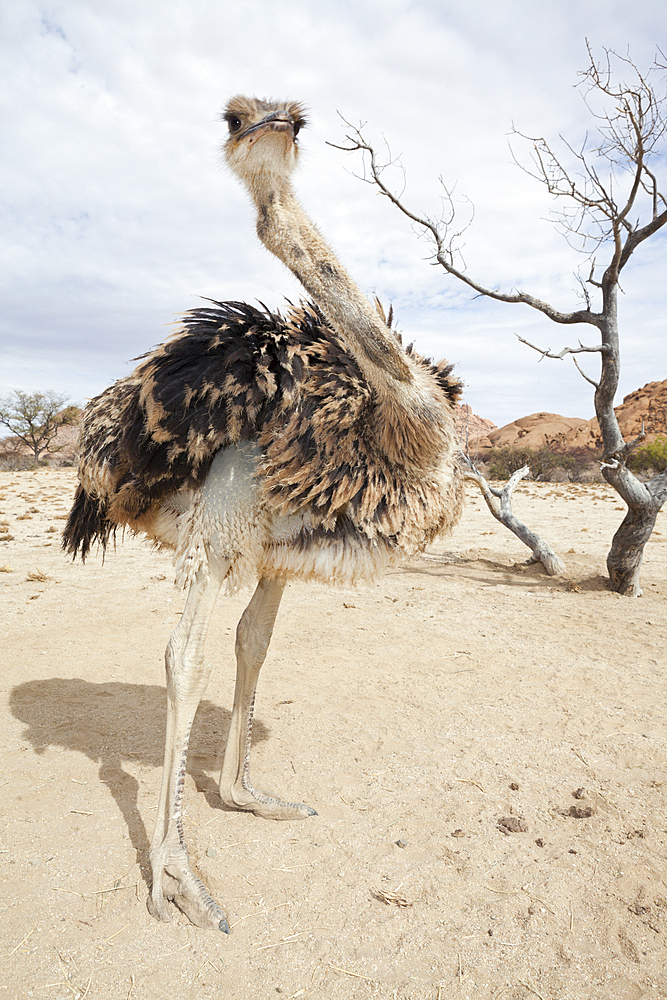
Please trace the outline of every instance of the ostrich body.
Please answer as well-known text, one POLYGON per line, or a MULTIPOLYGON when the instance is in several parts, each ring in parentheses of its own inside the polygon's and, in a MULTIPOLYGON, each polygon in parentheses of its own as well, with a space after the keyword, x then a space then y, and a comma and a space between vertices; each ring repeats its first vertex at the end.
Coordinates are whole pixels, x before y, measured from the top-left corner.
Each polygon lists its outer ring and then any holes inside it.
POLYGON ((226 162, 248 189, 257 207, 257 231, 261 241, 293 271, 313 300, 282 315, 239 303, 216 303, 187 313, 177 334, 144 358, 137 369, 88 404, 82 421, 79 485, 64 535, 64 548, 85 558, 93 542, 106 543, 117 528, 126 526, 173 550, 178 582, 190 586, 184 612, 165 653, 168 702, 165 761, 156 825, 150 852, 153 881, 148 907, 155 918, 170 920, 170 899, 197 925, 229 930, 224 912, 190 867, 181 818, 189 733, 210 672, 202 659, 207 628, 219 590, 259 581, 236 631, 237 676, 231 722, 220 782, 220 795, 225 805, 275 819, 299 819, 315 814, 311 808, 256 791, 248 773, 254 695, 285 584, 291 578, 347 583, 369 576, 430 542, 460 516, 461 492, 456 466, 453 408, 462 388, 445 361, 435 366, 406 349, 343 269, 295 198, 290 180, 298 155, 297 134, 304 121, 301 105, 234 98, 227 106, 226 162))

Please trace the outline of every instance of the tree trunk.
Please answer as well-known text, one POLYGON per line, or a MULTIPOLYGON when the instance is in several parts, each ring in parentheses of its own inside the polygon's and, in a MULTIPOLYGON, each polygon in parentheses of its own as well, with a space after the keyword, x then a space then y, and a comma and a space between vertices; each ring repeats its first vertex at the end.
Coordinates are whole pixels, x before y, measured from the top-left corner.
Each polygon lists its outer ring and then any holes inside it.
POLYGON ((611 548, 607 557, 607 566, 612 591, 627 596, 642 596, 642 591, 639 581, 639 574, 642 562, 644 547, 652 532, 660 507, 656 504, 653 509, 639 508, 629 508, 623 521, 613 537, 611 548))
POLYGON ((619 381, 620 361, 617 315, 618 274, 615 266, 610 265, 602 282, 603 298, 603 319, 600 325, 602 345, 601 379, 595 394, 595 408, 604 448, 603 476, 628 506, 627 514, 614 536, 607 560, 611 591, 627 596, 641 596, 642 591, 639 580, 644 548, 651 535, 659 511, 667 494, 659 476, 648 484, 641 483, 625 466, 625 456, 629 449, 622 436, 613 405, 619 381))
POLYGON ((618 460, 608 465, 603 465, 603 475, 628 505, 628 510, 612 541, 612 545, 607 558, 607 566, 612 591, 627 596, 641 596, 642 592, 639 580, 644 548, 652 533, 658 514, 667 498, 667 472, 662 473, 647 483, 642 483, 618 460))

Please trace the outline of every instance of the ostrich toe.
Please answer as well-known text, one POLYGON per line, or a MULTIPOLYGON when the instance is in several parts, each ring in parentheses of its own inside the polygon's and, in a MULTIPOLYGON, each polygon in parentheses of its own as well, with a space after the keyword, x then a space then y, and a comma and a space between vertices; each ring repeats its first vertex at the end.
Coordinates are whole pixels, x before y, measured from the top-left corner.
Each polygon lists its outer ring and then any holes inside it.
POLYGON ((166 864, 161 870, 154 871, 154 881, 147 904, 149 912, 158 919, 170 922, 172 918, 166 901, 171 901, 183 912, 194 925, 204 928, 217 929, 229 935, 230 929, 226 915, 222 908, 213 898, 202 881, 193 872, 187 862, 166 864))

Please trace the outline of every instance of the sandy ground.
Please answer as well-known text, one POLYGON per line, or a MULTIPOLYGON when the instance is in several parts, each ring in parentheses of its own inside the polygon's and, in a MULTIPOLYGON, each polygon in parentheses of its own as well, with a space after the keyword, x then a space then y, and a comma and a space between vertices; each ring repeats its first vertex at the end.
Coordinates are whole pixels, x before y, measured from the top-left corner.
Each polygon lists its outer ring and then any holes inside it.
POLYGON ((288 588, 260 685, 253 753, 254 783, 315 806, 319 816, 302 822, 274 823, 220 809, 216 783, 233 694, 233 628, 249 595, 220 600, 207 651, 217 661, 191 740, 185 823, 192 859, 230 916, 231 936, 195 929, 175 910, 172 924, 159 924, 147 914, 147 850, 159 789, 165 708, 162 652, 185 599, 172 585, 170 558, 131 538, 105 559, 73 564, 60 553, 59 536, 74 487, 74 470, 0 473, 0 595, 2 623, 0 898, 3 997, 130 1000, 228 998, 395 998, 399 1000, 633 1000, 667 998, 667 855, 665 711, 667 517, 663 512, 645 555, 643 599, 622 598, 605 590, 604 557, 622 506, 607 486, 523 485, 515 492, 514 511, 548 539, 568 564, 567 578, 555 580, 522 563, 529 552, 490 517, 472 486, 463 523, 426 556, 357 591, 294 584, 288 588))

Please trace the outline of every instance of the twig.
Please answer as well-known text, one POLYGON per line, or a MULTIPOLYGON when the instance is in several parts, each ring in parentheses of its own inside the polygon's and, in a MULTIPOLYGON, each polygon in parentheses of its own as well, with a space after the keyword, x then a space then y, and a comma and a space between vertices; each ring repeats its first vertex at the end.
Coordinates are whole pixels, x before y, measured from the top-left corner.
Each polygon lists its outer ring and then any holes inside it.
POLYGON ((520 981, 519 980, 519 985, 520 985, 527 989, 541 1000, 544 1000, 544 997, 534 988, 530 984, 520 981))
POLYGON ((270 870, 289 873, 295 871, 300 868, 307 867, 314 867, 314 862, 297 865, 289 868, 282 867, 278 868, 273 868, 270 870))
POLYGON ((339 968, 329 963, 325 963, 328 967, 337 972, 343 974, 362 979, 369 982, 374 982, 378 981, 375 978, 355 973, 349 970, 339 968))
POLYGON ((28 939, 35 931, 36 927, 35 927, 20 941, 10 953, 9 957, 11 957, 28 939))
MULTIPOLYGON (((534 896, 528 893, 527 894, 532 901, 540 902, 548 911, 550 913, 555 916, 555 911, 551 909, 545 901, 539 897, 534 896)), ((522 890, 525 891, 527 890, 522 890)))
POLYGON ((464 779, 456 778, 453 780, 464 783, 469 783, 477 787, 485 794, 486 794, 485 790, 479 783, 472 779, 464 779))
POLYGON ((572 752, 588 767, 592 769, 593 769, 592 766, 583 756, 576 748, 572 748, 572 752))
POLYGON ((249 918, 267 914, 278 908, 291 905, 293 901, 287 901, 269 908, 258 911, 254 913, 250 913, 243 916, 230 925, 230 929, 232 929, 240 923, 249 918))
POLYGON ((285 937, 279 941, 266 945, 259 946, 257 950, 264 950, 276 947, 286 943, 290 943, 300 937, 313 932, 306 930, 308 931, 299 932, 285 937))
POLYGON ((171 952, 165 953, 159 957, 161 958, 165 958, 177 953, 187 948, 191 947, 189 942, 176 949, 171 952))
POLYGON ((190 987, 192 987, 195 983, 202 971, 206 966, 207 964, 211 964, 208 958, 201 966, 197 972, 195 973, 190 982, 190 987))
POLYGON ((126 924, 113 934, 106 939, 105 939, 103 943, 107 944, 108 943, 130 925, 126 923, 126 924))
POLYGON ((127 889, 135 888, 140 883, 134 883, 127 886, 117 886, 99 890, 92 891, 90 894, 92 895, 97 894, 103 894, 117 891, 127 889))
POLYGON ((499 894, 512 895, 518 894, 523 891, 526 891, 521 889, 510 891, 497 889, 485 885, 482 887, 488 890, 499 894))

